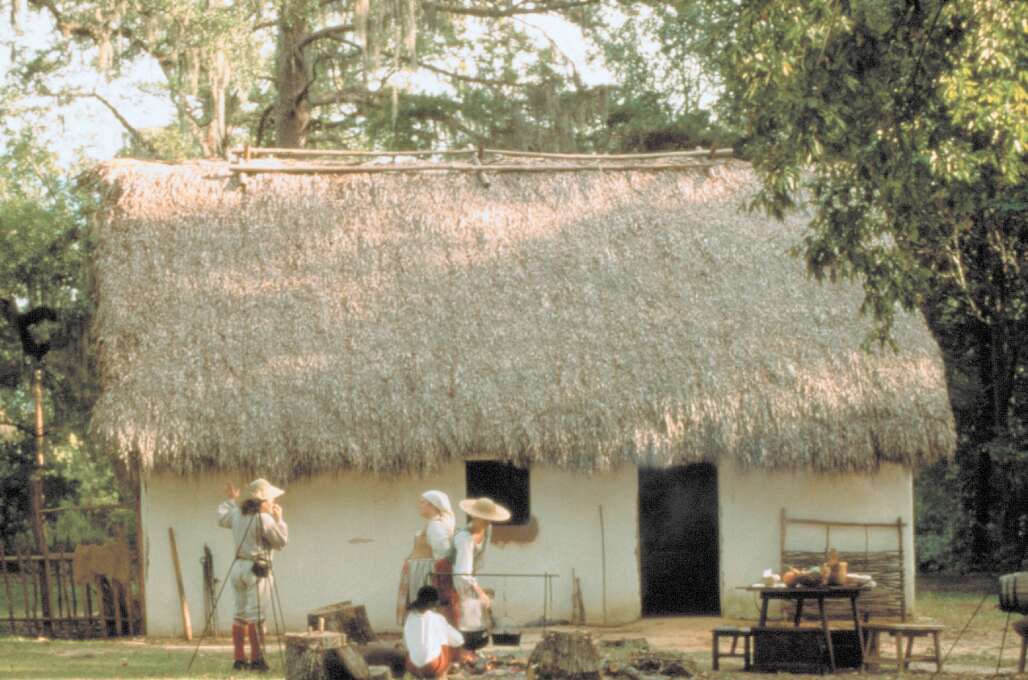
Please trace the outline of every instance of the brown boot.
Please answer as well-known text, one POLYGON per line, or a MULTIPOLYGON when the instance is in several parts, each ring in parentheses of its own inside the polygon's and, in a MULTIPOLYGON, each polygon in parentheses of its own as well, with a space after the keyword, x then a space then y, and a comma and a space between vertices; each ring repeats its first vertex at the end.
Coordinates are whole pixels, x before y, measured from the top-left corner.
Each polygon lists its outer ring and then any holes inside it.
POLYGON ((250 669, 263 672, 268 670, 268 665, 263 656, 261 631, 258 623, 247 623, 247 630, 250 642, 251 654, 251 658, 250 669))
POLYGON ((234 659, 233 670, 242 670, 248 667, 246 661, 244 645, 245 629, 244 625, 234 622, 232 626, 232 636, 234 655, 234 659))

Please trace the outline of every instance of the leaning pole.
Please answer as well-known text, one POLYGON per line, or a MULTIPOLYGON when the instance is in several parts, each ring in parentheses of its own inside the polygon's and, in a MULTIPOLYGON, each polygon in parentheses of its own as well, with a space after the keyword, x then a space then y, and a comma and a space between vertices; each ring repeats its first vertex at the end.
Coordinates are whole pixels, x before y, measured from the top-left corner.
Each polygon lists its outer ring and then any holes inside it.
POLYGON ((45 465, 45 435, 43 413, 43 368, 38 361, 33 373, 33 392, 35 403, 35 441, 36 447, 35 464, 31 479, 31 500, 32 530, 41 558, 42 569, 41 574, 41 599, 44 634, 52 637, 53 631, 51 608, 50 560, 45 528, 43 521, 43 473, 45 465))

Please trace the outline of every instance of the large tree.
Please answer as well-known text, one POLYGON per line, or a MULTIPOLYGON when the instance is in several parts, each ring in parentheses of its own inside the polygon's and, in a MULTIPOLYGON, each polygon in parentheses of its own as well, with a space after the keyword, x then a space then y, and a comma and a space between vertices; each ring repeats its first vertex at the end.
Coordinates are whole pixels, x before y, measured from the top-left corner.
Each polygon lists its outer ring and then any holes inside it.
POLYGON ((593 120, 601 109, 603 92, 584 86, 558 45, 524 23, 527 16, 550 13, 581 26, 591 26, 600 0, 245 0, 111 0, 28 0, 28 7, 50 18, 59 34, 48 46, 17 55, 19 85, 56 96, 97 97, 131 132, 135 150, 154 154, 166 151, 122 117, 109 100, 94 92, 55 90, 50 82, 75 55, 87 54, 96 67, 113 75, 143 59, 159 65, 165 91, 177 110, 177 125, 202 155, 220 155, 234 139, 279 146, 504 143, 530 129, 535 146, 573 147, 584 116, 593 120))
POLYGON ((972 521, 970 550, 983 562, 992 557, 992 539, 1016 542, 1016 527, 1028 501, 1028 207, 1025 166, 1028 138, 1028 3, 1005 0, 781 0, 739 3, 734 0, 682 0, 676 28, 700 36, 699 50, 724 87, 723 113, 743 131, 742 149, 763 181, 757 204, 777 216, 804 201, 814 209, 810 230, 800 249, 816 277, 856 277, 865 284, 864 311, 876 320, 876 339, 887 341, 895 308, 922 309, 940 340, 949 365, 953 399, 961 436, 958 458, 967 486, 972 521))

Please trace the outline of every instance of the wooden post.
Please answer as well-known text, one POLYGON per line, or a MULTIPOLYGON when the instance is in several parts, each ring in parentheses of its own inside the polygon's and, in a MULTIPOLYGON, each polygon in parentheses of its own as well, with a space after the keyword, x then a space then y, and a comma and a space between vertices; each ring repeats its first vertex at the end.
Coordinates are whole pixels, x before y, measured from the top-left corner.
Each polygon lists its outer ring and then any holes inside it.
POLYGON ((602 505, 598 506, 601 544, 601 577, 602 599, 602 606, 603 624, 607 625, 607 604, 606 581, 606 561, 605 538, 605 529, 602 505))
POLYGON ((137 459, 135 468, 138 482, 135 506, 136 528, 136 550, 139 590, 140 621, 139 628, 140 634, 146 635, 147 625, 146 592, 145 582, 146 578, 146 537, 142 521, 142 514, 141 507, 144 484, 142 468, 137 459))
POLYGON ((101 631, 104 638, 110 637, 108 626, 108 615, 106 609, 106 599, 104 596, 104 592, 102 580, 101 576, 94 576, 94 582, 97 592, 98 610, 101 631))
POLYGON ((905 575, 906 571, 905 564, 903 542, 903 521, 902 517, 898 517, 896 523, 898 538, 898 546, 900 569, 899 587, 900 589, 901 615, 901 621, 906 622, 908 618, 907 611, 907 601, 905 585, 905 575))
POLYGON ((44 455, 45 437, 43 414, 43 390, 42 386, 43 368, 37 363, 33 373, 33 392, 35 404, 35 439, 36 449, 35 468, 31 479, 30 488, 32 526, 35 542, 42 558, 41 581, 40 585, 43 622, 43 630, 46 635, 52 635, 51 605, 50 596, 49 553, 42 516, 44 498, 42 488, 42 475, 45 463, 44 455))
POLYGON ((173 527, 169 527, 168 531, 178 593, 180 601, 181 613, 183 622, 185 640, 192 641, 192 630, 189 611, 184 589, 180 564, 173 527))
POLYGON ((16 635, 13 608, 12 594, 9 581, 6 556, 2 543, 0 541, 0 565, 2 565, 2 570, 5 592, 5 600, 7 604, 10 629, 10 635, 16 635))
POLYGON ((92 638, 94 635, 94 625, 93 627, 94 613, 90 585, 88 582, 84 585, 85 593, 85 601, 88 637, 92 638))
POLYGON ((60 560, 55 560, 51 563, 54 567, 54 572, 53 574, 55 581, 57 601, 57 615, 54 620, 65 617, 63 585, 63 580, 60 571, 60 560))
POLYGON ((113 607, 115 637, 120 637, 123 633, 121 609, 121 587, 120 583, 111 577, 109 580, 112 597, 113 607))
POLYGON ((783 506, 780 510, 780 573, 783 574, 786 570, 787 565, 785 563, 786 541, 787 519, 786 508, 783 506))
POLYGON ((69 560, 68 563, 68 576, 73 615, 77 620, 79 615, 78 612, 76 587, 74 577, 73 563, 69 560))

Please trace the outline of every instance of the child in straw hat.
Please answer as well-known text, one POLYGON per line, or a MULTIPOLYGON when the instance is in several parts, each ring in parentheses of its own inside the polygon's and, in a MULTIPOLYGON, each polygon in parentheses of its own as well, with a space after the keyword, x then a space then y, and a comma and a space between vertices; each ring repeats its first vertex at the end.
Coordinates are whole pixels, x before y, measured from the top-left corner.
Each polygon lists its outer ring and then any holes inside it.
POLYGON ((255 570, 255 562, 260 558, 266 559, 270 566, 271 549, 282 550, 288 541, 288 528, 283 518, 282 508, 274 501, 285 492, 263 479, 256 479, 248 486, 245 499, 241 505, 237 503, 240 493, 232 483, 226 484, 225 490, 228 497, 218 508, 218 525, 232 530, 237 558, 230 571, 229 580, 234 593, 234 619, 232 629, 234 653, 233 670, 247 669, 265 671, 269 668, 262 651, 263 620, 270 610, 271 572, 259 576, 260 568, 255 570), (250 661, 247 665, 244 650, 244 632, 249 638, 251 650, 250 661))

